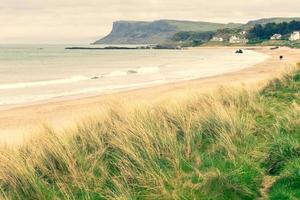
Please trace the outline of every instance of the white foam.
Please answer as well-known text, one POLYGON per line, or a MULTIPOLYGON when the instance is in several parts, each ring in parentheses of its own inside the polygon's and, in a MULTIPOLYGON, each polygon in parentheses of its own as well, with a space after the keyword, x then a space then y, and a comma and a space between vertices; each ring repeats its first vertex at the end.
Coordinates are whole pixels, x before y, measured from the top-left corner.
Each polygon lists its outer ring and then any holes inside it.
POLYGON ((114 71, 106 75, 104 76, 106 77, 113 77, 126 76, 127 74, 127 72, 123 71, 114 71))
POLYGON ((89 94, 97 94, 106 92, 122 90, 129 89, 140 88, 148 86, 162 84, 168 82, 165 80, 153 80, 155 81, 151 81, 139 83, 123 84, 117 85, 113 85, 101 87, 93 87, 75 90, 58 93, 47 94, 39 95, 24 96, 12 97, 0 97, 0 104, 1 106, 22 104, 32 102, 30 103, 62 97, 71 96, 89 94))
POLYGON ((138 69, 132 69, 124 71, 114 71, 107 74, 102 75, 102 77, 106 78, 117 77, 125 76, 131 74, 135 74, 133 73, 128 73, 131 71, 136 72, 138 74, 142 74, 140 75, 147 74, 151 74, 159 71, 159 67, 142 67, 138 69))
MULTIPOLYGON (((81 81, 91 80, 92 79, 91 77, 83 76, 72 76, 74 77, 63 79, 47 80, 43 81, 23 82, 12 83, 4 84, 0 84, 0 90, 17 89, 33 87, 44 86, 49 85, 64 84, 73 83, 81 81)), ((105 75, 97 76, 94 77, 104 77, 108 78, 115 77, 119 77, 128 75, 128 71, 114 71, 105 75)), ((148 74, 157 72, 160 69, 157 67, 142 67, 137 70, 137 73, 142 74, 148 74)))
POLYGON ((73 83, 86 80, 88 80, 91 78, 84 76, 75 76, 70 78, 64 79, 60 79, 43 81, 29 82, 24 82, 5 84, 1 84, 0 86, 0 90, 15 89, 25 88, 32 87, 42 86, 60 84, 73 83))
POLYGON ((159 67, 142 67, 140 68, 136 71, 140 74, 149 74, 154 73, 159 71, 159 67))

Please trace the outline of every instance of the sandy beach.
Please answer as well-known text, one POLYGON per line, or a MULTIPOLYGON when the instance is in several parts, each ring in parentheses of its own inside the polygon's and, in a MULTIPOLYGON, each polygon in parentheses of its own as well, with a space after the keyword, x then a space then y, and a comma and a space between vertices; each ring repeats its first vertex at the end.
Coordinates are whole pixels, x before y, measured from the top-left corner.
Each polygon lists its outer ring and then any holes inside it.
MULTIPOLYGON (((70 99, 66 98, 55 102, 48 102, 32 105, 4 110, 0 111, 0 143, 5 144, 19 144, 33 135, 38 134, 39 130, 45 125, 49 125, 55 129, 62 129, 73 125, 73 124, 99 110, 102 106, 114 101, 124 100, 125 101, 158 101, 170 95, 183 91, 193 90, 204 91, 209 91, 222 85, 239 84, 253 84, 266 79, 270 77, 283 67, 295 64, 300 61, 300 50, 283 47, 276 50, 272 50, 268 47, 253 47, 251 49, 269 56, 269 58, 263 62, 237 72, 219 75, 212 77, 163 85, 152 87, 127 91, 92 97, 70 99), (278 59, 280 55, 284 56, 283 60, 278 59)), ((219 47, 234 50, 238 47, 219 47)))

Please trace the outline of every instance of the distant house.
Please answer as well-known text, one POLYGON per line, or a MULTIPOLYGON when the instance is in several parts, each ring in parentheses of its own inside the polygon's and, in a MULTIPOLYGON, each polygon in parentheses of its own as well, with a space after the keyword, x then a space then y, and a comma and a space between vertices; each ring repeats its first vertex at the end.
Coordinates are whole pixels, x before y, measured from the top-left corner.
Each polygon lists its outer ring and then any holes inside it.
POLYGON ((221 37, 218 37, 217 36, 213 37, 210 41, 215 42, 222 42, 225 40, 221 37))
POLYGON ((281 34, 274 34, 273 37, 272 35, 270 39, 273 40, 279 40, 283 37, 282 36, 281 34))
POLYGON ((241 37, 239 37, 235 35, 234 35, 230 37, 229 42, 230 43, 234 44, 235 43, 247 43, 248 41, 248 39, 241 37))
POLYGON ((300 40, 300 32, 298 31, 296 31, 292 33, 289 39, 291 41, 293 41, 300 40))

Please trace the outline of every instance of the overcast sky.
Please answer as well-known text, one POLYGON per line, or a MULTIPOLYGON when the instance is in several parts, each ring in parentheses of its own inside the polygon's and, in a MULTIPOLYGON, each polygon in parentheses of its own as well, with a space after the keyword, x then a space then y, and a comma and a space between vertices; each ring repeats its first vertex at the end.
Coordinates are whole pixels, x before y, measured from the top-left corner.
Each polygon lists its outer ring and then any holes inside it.
POLYGON ((118 20, 145 20, 147 21, 159 19, 174 19, 219 22, 245 22, 251 19, 279 16, 284 17, 289 17, 300 16, 300 0, 196 0, 0 0, 0 43, 89 43, 109 33, 111 29, 112 22, 118 20))

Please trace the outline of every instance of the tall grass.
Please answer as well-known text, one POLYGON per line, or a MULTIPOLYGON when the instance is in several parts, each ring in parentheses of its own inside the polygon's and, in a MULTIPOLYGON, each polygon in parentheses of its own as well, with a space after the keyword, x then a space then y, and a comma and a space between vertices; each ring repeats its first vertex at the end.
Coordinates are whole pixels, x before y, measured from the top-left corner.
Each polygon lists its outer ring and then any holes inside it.
POLYGON ((262 196, 261 191, 265 176, 275 176, 277 180, 268 192, 268 198, 279 199, 284 197, 295 198, 299 197, 300 145, 300 105, 300 73, 299 68, 271 81, 262 88, 221 88, 213 94, 180 93, 181 97, 155 105, 145 104, 138 105, 126 104, 113 104, 97 115, 86 120, 62 134, 48 128, 37 138, 17 149, 4 148, 0 150, 0 192, 3 199, 212 199, 256 199, 262 196))

